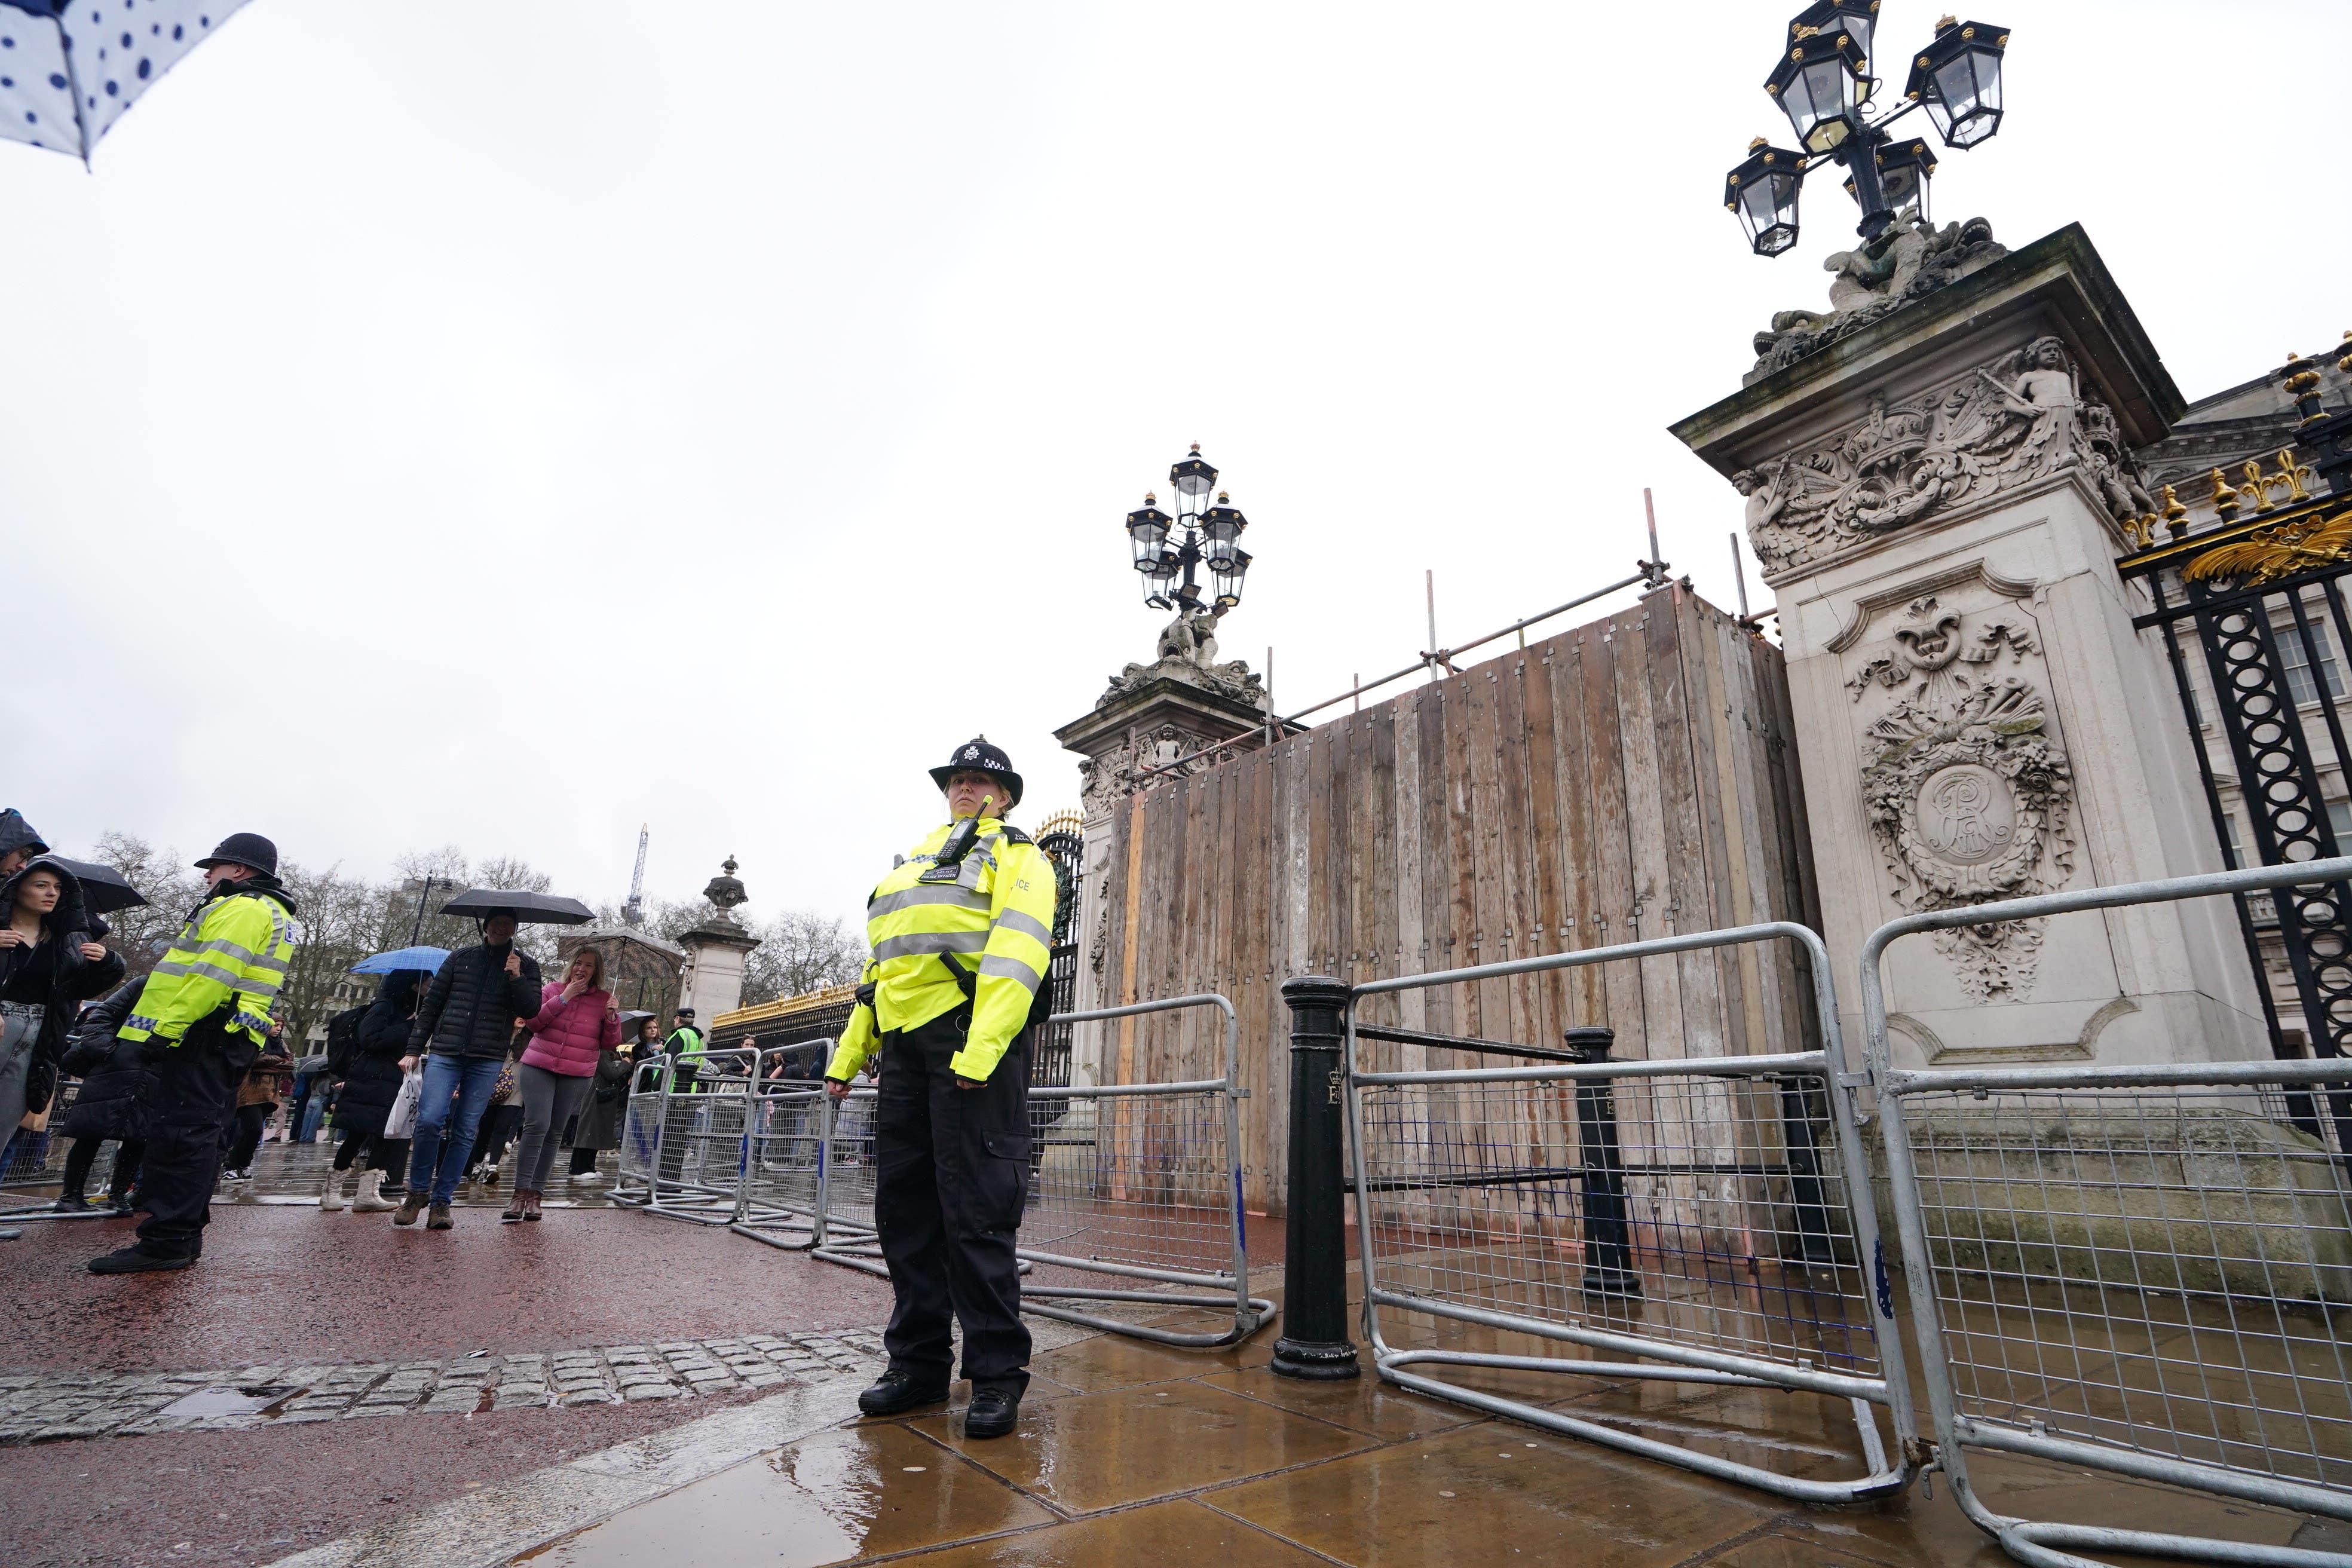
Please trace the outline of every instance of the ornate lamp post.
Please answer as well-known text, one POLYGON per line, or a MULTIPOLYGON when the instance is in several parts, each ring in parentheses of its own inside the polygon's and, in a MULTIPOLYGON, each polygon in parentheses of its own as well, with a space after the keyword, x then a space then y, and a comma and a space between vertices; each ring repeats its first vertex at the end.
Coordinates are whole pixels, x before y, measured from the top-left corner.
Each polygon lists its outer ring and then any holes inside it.
POLYGON ((1198 442, 1193 444, 1189 457, 1171 467, 1170 479, 1176 495, 1177 515, 1172 518, 1158 510, 1155 494, 1148 493, 1140 509, 1129 514, 1125 522, 1147 604, 1157 609, 1199 606, 1202 592, 1195 573, 1203 563, 1210 572, 1213 613, 1220 616, 1239 604, 1251 557, 1238 543, 1248 521, 1222 491, 1212 505, 1205 500, 1214 488, 1218 471, 1201 458, 1198 442))
POLYGON ((1992 25, 1942 17, 1932 42, 1915 57, 1901 105, 1874 121, 1870 114, 1880 79, 1871 74, 1871 48, 1880 0, 1817 0, 1790 23, 1788 47, 1764 86, 1789 118, 1800 150, 1771 147, 1759 137, 1727 178, 1726 206, 1738 217, 1757 255, 1776 256, 1793 247, 1797 237, 1799 195, 1803 177, 1816 162, 1833 161, 1847 169, 1845 185, 1863 214, 1856 231, 1866 241, 1879 241, 1906 206, 1926 223, 1927 183, 1937 164, 1924 139, 1896 142, 1886 128, 1916 109, 1925 109, 1946 146, 1965 151, 1996 135, 2002 116, 2001 68, 2009 32, 1992 25))

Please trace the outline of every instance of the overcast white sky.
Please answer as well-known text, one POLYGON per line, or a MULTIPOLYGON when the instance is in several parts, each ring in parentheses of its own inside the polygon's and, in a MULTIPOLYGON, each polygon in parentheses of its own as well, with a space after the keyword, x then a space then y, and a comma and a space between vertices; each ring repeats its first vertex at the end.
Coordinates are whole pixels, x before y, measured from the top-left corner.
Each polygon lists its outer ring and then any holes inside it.
MULTIPOLYGON (((7 608, 0 792, 68 854, 113 826, 195 853, 231 829, 270 833, 290 858, 380 875, 408 847, 525 856, 591 902, 625 893, 639 822, 652 823, 649 893, 688 897, 734 851, 761 912, 788 903, 856 916, 878 868, 940 816, 924 770, 977 729, 1008 748, 1030 782, 1023 822, 1076 801, 1076 761, 1051 740, 1157 632, 1128 567, 1121 518, 1196 439, 1249 516, 1257 566, 1223 641, 1257 665, 1270 642, 1286 711, 1409 660, 1423 643, 1423 570, 1436 570, 1441 640, 1454 643, 1622 574, 1641 551, 1641 488, 1654 487, 1666 556, 1726 605, 1737 497, 1664 430, 1734 389, 1773 310, 1826 304, 1819 258, 1851 237, 1852 204, 1817 180, 1799 251, 1772 264, 1749 257, 1719 192, 1751 134, 1790 135, 1759 87, 1796 1, 1670 5, 816 5, 762 0, 254 0, 131 111, 85 171, 69 158, 0 142, 0 525, 7 608)), ((2340 104, 2311 86, 2352 52, 2352 5, 2004 0, 2011 114, 1996 141, 1942 159, 1937 216, 1986 215, 2011 246, 2081 220, 2192 398, 2331 343, 2349 325, 2340 104)), ((1890 59, 1929 37, 1937 5, 1887 0, 1881 28, 1890 59)))

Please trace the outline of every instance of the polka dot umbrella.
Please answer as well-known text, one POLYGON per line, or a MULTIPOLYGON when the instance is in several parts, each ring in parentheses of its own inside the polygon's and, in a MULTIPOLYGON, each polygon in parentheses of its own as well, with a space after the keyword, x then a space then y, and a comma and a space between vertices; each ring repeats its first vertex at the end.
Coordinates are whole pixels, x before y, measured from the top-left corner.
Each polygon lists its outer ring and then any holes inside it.
POLYGON ((98 142, 142 93, 246 2, 242 0, 0 0, 0 136, 81 157, 86 165, 98 142))

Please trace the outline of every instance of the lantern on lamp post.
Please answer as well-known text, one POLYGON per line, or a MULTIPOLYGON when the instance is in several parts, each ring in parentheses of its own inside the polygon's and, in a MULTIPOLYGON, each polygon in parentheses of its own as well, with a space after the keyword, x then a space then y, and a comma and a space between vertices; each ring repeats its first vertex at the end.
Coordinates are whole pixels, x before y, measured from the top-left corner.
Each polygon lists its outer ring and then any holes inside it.
POLYGON ((1795 243, 1800 184, 1807 171, 1830 161, 1845 166, 1847 189, 1862 213, 1856 232, 1874 247, 1906 210, 1927 222, 1927 184, 1937 163, 1927 140, 1896 141, 1887 128, 1914 109, 1925 109, 1945 146, 1966 151, 1996 135, 2003 113, 2001 74, 2010 33, 1997 26, 1943 17, 1930 44, 1915 57, 1901 105, 1874 120, 1870 117, 1879 79, 1871 70, 1880 0, 1817 0, 1790 22, 1785 49, 1764 85, 1796 132, 1798 152, 1772 148, 1759 139, 1750 144, 1749 158, 1727 175, 1726 205, 1738 218, 1756 254, 1777 257, 1795 243))

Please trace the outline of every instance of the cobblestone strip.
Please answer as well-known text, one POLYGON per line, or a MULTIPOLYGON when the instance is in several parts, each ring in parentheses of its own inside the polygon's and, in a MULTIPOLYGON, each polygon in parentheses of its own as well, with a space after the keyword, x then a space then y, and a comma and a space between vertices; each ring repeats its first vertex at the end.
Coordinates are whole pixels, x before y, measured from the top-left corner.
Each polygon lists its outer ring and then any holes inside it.
POLYGON ((759 1335, 433 1362, 270 1365, 188 1373, 0 1374, 0 1446, 176 1431, 249 1429, 266 1425, 383 1418, 412 1415, 468 1415, 482 1411, 716 1396, 868 1372, 882 1357, 878 1331, 856 1330, 828 1335, 759 1335))

